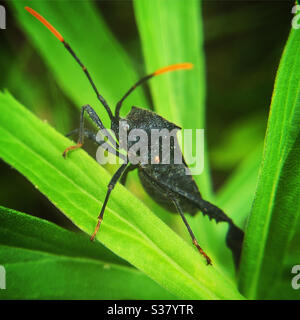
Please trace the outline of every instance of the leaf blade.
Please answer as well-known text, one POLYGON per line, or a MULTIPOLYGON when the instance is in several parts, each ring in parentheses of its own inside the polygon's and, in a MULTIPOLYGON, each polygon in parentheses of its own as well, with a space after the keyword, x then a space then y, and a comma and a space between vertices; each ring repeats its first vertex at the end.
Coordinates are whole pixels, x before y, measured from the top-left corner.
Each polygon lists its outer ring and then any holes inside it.
POLYGON ((158 298, 165 299, 173 299, 173 296, 143 274, 113 254, 99 243, 92 244, 86 235, 73 233, 63 229, 45 220, 40 219, 0 206, 0 250, 1 262, 6 269, 7 277, 7 290, 1 290, 0 296, 5 299, 55 299, 125 299, 154 299, 158 298))
POLYGON ((118 265, 104 263, 98 260, 94 260, 85 258, 67 257, 41 252, 0 245, 0 256, 7 273, 7 289, 0 292, 1 299, 150 299, 157 296, 163 299, 167 296, 174 297, 171 295, 162 295, 158 286, 153 283, 149 286, 150 278, 146 279, 141 273, 134 269, 118 265), (13 254, 15 261, 8 261, 13 254), (142 289, 146 287, 148 291, 142 289))
MULTIPOLYGON (((134 7, 135 15, 142 44, 147 72, 150 73, 161 67, 176 63, 185 62, 190 62, 194 64, 194 69, 189 71, 180 71, 167 74, 162 77, 157 77, 151 81, 150 86, 156 112, 185 129, 195 129, 204 128, 205 118, 205 72, 204 54, 202 48, 203 44, 202 21, 200 14, 201 10, 200 1, 196 0, 190 0, 188 6, 182 1, 178 0, 164 1, 155 0, 150 2, 146 1, 134 1, 134 7)), ((205 197, 212 196, 208 163, 205 160, 205 169, 203 173, 194 177, 201 186, 201 190, 205 197)), ((196 145, 195 140, 188 148, 195 151, 196 145)))
MULTIPOLYGON (((5 114, 0 120, 0 156, 24 175, 43 193, 70 219, 81 229, 90 235, 95 226, 100 207, 105 195, 110 175, 82 150, 72 153, 67 160, 62 158, 61 153, 69 144, 69 140, 59 134, 52 128, 35 117, 8 94, 0 94, 0 109, 6 108, 5 114)), ((118 184, 113 192, 106 211, 105 220, 97 237, 104 245, 142 271, 169 291, 179 297, 189 298, 216 299, 220 298, 241 299, 242 297, 236 290, 233 283, 228 279, 217 268, 208 268, 195 250, 181 239, 137 199, 122 186, 118 184)))
POLYGON ((292 29, 284 51, 276 78, 271 105, 267 131, 265 140, 263 160, 261 165, 259 179, 253 206, 248 225, 245 240, 245 248, 243 252, 240 276, 240 287, 247 297, 254 298, 266 298, 268 293, 281 271, 289 243, 296 227, 296 222, 300 210, 299 195, 300 188, 298 183, 300 176, 298 159, 299 155, 299 131, 300 107, 299 103, 300 85, 299 70, 300 72, 299 45, 300 35, 292 29))

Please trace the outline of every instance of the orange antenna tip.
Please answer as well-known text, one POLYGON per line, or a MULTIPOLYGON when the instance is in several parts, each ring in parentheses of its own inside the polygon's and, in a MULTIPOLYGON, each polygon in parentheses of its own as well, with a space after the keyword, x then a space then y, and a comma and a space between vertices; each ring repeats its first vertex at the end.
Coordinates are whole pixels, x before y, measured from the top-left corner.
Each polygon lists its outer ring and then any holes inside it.
POLYGON ((25 9, 37 19, 45 26, 50 30, 59 41, 64 42, 64 38, 62 36, 47 20, 34 10, 31 8, 26 6, 25 9))
POLYGON ((194 65, 191 63, 179 63, 177 64, 176 64, 161 68, 157 70, 152 74, 155 75, 155 76, 163 73, 176 70, 187 69, 192 69, 194 65))

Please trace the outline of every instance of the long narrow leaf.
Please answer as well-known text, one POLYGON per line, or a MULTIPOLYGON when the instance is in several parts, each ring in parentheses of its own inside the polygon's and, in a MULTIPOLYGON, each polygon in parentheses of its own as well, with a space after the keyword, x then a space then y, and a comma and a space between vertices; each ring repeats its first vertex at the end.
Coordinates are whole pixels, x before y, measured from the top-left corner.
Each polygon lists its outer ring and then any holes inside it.
POLYGON ((297 218, 300 212, 300 128, 299 123, 300 117, 300 34, 297 30, 292 30, 287 43, 280 63, 273 94, 265 142, 263 160, 260 170, 259 180, 253 207, 246 232, 245 247, 242 258, 240 278, 240 286, 245 295, 250 298, 265 298, 280 274, 289 243, 295 231, 297 218))
POLYGON ((113 253, 98 242, 93 245, 92 246, 86 234, 76 234, 61 228, 46 220, 44 220, 10 209, 0 206, 0 243, 3 245, 12 246, 34 250, 42 251, 59 255, 81 257, 92 259, 100 259, 109 263, 120 264, 130 266, 127 262, 115 255, 113 253))
POLYGON ((175 297, 160 287, 153 281, 136 269, 131 267, 104 247, 99 243, 92 244, 86 235, 75 234, 58 227, 51 223, 7 208, 0 207, 0 254, 1 264, 5 267, 7 276, 7 290, 0 290, 0 298, 5 299, 30 299, 34 298, 81 299, 171 299, 175 297))
MULTIPOLYGON (((167 74, 151 81, 151 91, 154 103, 155 110, 167 119, 186 129, 197 129, 204 128, 205 118, 205 66, 204 61, 202 23, 200 1, 196 0, 190 0, 188 4, 180 0, 168 0, 138 1, 134 1, 135 15, 141 39, 147 72, 152 72, 161 67, 171 64, 181 62, 190 62, 194 64, 194 69, 190 71, 180 71, 167 74)), ((200 175, 195 177, 201 186, 201 190, 204 196, 211 196, 211 191, 209 169, 207 162, 205 162, 205 171, 200 175)), ((196 140, 189 147, 196 149, 196 140)))
MULTIPOLYGON (((0 109, 3 115, 0 119, 0 156, 24 175, 82 230, 91 234, 95 226, 100 209, 105 196, 110 175, 82 150, 71 153, 68 159, 63 159, 61 153, 70 144, 69 140, 59 134, 52 128, 35 117, 8 94, 0 94, 0 109)), ((219 271, 218 265, 211 267, 206 266, 205 262, 195 249, 180 238, 137 199, 122 186, 118 184, 111 196, 100 232, 97 237, 106 247, 135 266, 176 296, 181 298, 216 299, 220 298, 235 299, 242 298, 231 281, 219 271)))
MULTIPOLYGON (((226 212, 230 212, 231 217, 237 226, 244 230, 246 222, 251 210, 256 188, 258 175, 258 170, 261 162, 262 148, 262 144, 260 144, 240 165, 232 175, 227 180, 223 187, 219 191, 216 196, 216 204, 226 212)), ((226 247, 224 250, 224 245, 227 229, 228 228, 223 228, 218 234, 222 241, 214 244, 214 248, 218 255, 219 260, 224 265, 224 269, 230 270, 231 274, 235 276, 235 268, 232 259, 230 259, 232 253, 226 247)))
POLYGON ((250 214, 256 188, 258 176, 258 172, 261 161, 262 151, 262 143, 257 146, 257 147, 240 165, 231 176, 227 179, 225 183, 216 195, 216 203, 226 212, 230 212, 232 218, 239 227, 243 228, 247 217, 250 214))
MULTIPOLYGON (((160 67, 180 62, 190 62, 194 64, 194 70, 173 72, 151 80, 150 87, 156 112, 185 129, 192 129, 194 133, 196 129, 205 128, 205 70, 201 8, 201 0, 190 0, 187 5, 183 0, 166 0, 142 1, 134 0, 134 10, 143 50, 147 72, 150 72, 160 67)), ((198 240, 214 261, 221 262, 215 247, 221 246, 225 247, 224 224, 217 225, 201 215, 200 211, 195 217, 187 217, 188 221, 198 240)), ((202 157, 204 157, 204 171, 199 175, 193 175, 204 198, 213 202, 214 200, 211 185, 209 165, 206 152, 202 157)), ((190 151, 200 147, 193 135, 193 142, 188 143, 183 141, 190 151)), ((225 259, 232 260, 230 253, 225 259)))

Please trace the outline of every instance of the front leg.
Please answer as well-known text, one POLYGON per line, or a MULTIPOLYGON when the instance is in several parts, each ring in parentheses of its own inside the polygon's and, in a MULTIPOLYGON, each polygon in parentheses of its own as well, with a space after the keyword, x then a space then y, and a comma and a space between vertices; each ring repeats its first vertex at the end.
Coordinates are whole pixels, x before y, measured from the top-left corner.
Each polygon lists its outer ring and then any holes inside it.
POLYGON ((86 105, 81 108, 80 122, 79 131, 79 136, 77 144, 73 146, 71 146, 65 149, 63 153, 63 157, 65 158, 68 152, 72 150, 80 148, 83 145, 84 141, 85 132, 84 125, 84 113, 87 112, 89 116, 92 120, 97 126, 100 130, 105 130, 108 138, 116 147, 117 151, 119 148, 117 147, 119 147, 117 143, 104 126, 101 120, 93 108, 89 105, 86 105))
MULTIPOLYGON (((85 129, 84 132, 85 139, 86 138, 95 142, 98 143, 97 140, 97 134, 94 132, 87 129, 85 129)), ((69 137, 71 136, 79 133, 79 128, 73 130, 64 136, 69 137)))
MULTIPOLYGON (((119 150, 116 150, 116 152, 113 152, 104 147, 103 144, 107 141, 97 139, 97 134, 93 132, 86 129, 84 131, 84 137, 96 143, 99 147, 103 148, 112 154, 120 158, 125 162, 127 162, 127 156, 119 152, 119 150)), ((71 136, 71 135, 79 133, 79 128, 77 128, 68 133, 66 136, 67 137, 71 136)), ((122 181, 123 181, 123 176, 124 176, 126 172, 125 172, 122 177, 121 183, 124 184, 122 181)), ((134 169, 130 169, 129 171, 133 170, 134 169)))

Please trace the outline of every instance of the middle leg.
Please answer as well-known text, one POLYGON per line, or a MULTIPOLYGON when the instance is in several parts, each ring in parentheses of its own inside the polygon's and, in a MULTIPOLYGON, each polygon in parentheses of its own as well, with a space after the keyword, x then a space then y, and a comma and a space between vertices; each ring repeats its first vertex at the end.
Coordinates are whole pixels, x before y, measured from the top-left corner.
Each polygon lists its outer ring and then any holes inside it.
POLYGON ((115 186, 119 179, 122 175, 128 165, 126 162, 124 165, 123 163, 115 173, 111 179, 108 185, 108 188, 105 199, 102 206, 101 211, 98 217, 98 221, 95 229, 90 239, 93 241, 100 227, 101 223, 103 219, 104 212, 111 192, 115 186))

